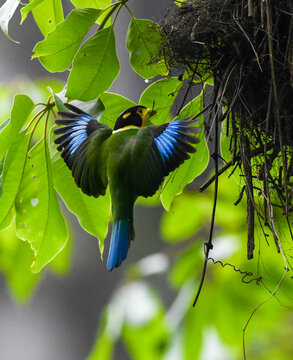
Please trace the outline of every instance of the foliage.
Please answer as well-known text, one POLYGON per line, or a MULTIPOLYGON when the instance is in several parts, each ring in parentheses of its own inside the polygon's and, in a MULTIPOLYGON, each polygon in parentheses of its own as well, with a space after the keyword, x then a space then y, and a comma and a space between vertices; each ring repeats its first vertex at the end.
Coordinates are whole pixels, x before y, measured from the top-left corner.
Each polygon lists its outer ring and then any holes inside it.
MULTIPOLYGON (((183 77, 170 74, 161 51, 163 32, 160 26, 151 20, 134 18, 127 0, 120 0, 113 3, 109 0, 71 0, 74 8, 64 20, 62 0, 32 0, 25 6, 14 0, 7 0, 0 10, 0 27, 8 37, 8 23, 21 4, 22 23, 30 12, 45 38, 34 46, 33 58, 37 58, 46 70, 53 73, 67 71, 69 76, 65 85, 54 81, 26 85, 27 93, 15 95, 11 105, 12 94, 19 91, 0 87, 0 175, 0 269, 5 275, 12 293, 19 299, 27 299, 42 275, 44 266, 62 275, 69 269, 71 251, 70 226, 63 211, 64 206, 75 215, 84 229, 98 238, 102 257, 110 216, 110 198, 108 193, 97 199, 86 196, 77 186, 55 146, 53 130, 57 111, 64 108, 63 102, 70 101, 112 128, 119 113, 134 104, 132 100, 108 91, 119 73, 120 65, 116 52, 115 31, 116 21, 123 7, 128 11, 131 19, 125 41, 133 70, 151 84, 141 94, 139 102, 143 105, 157 110, 157 115, 152 120, 152 124, 162 124, 172 119, 175 102, 180 103, 176 118, 180 119, 198 116, 201 131, 196 153, 173 173, 168 176, 158 193, 143 203, 156 205, 158 197, 166 210, 161 221, 161 233, 166 243, 165 254, 156 254, 128 268, 127 281, 114 294, 105 310, 95 345, 87 360, 111 359, 117 341, 121 339, 133 359, 196 359, 204 358, 205 344, 211 333, 215 334, 225 353, 222 357, 237 359, 241 357, 242 330, 254 307, 265 299, 275 297, 257 312, 259 324, 248 329, 247 344, 252 359, 265 359, 273 352, 278 359, 289 359, 271 339, 275 337, 274 323, 292 333, 292 326, 285 317, 287 308, 291 303, 287 293, 292 286, 282 270, 285 261, 281 256, 273 263, 268 261, 272 250, 263 243, 263 237, 269 244, 274 242, 264 231, 260 224, 255 224, 255 231, 260 237, 258 259, 252 263, 245 261, 243 255, 243 240, 246 236, 242 204, 233 205, 242 187, 239 169, 229 179, 226 173, 219 178, 219 193, 215 224, 215 246, 219 255, 210 252, 214 259, 209 259, 207 277, 197 310, 191 308, 194 286, 198 285, 202 262, 202 244, 207 237, 213 204, 211 191, 199 194, 184 188, 207 169, 210 157, 205 135, 203 110, 207 83, 201 84, 201 91, 186 104, 186 95, 197 80, 190 77, 190 69, 185 68, 183 77), (152 284, 155 277, 160 277, 171 286, 170 296, 174 300, 169 308, 164 302, 162 293, 152 284), (268 342, 265 349, 259 350, 264 341, 268 342), (176 250, 176 260, 170 254, 176 250)), ((231 136, 224 136, 228 131, 223 128, 221 143, 222 159, 229 161, 231 136)), ((283 246, 290 255, 289 233, 285 233, 283 246)))
MULTIPOLYGON (((114 25, 122 7, 125 6, 131 14, 131 20, 126 38, 126 45, 130 55, 130 62, 134 70, 143 77, 149 79, 158 75, 167 76, 167 70, 162 59, 155 59, 162 35, 159 25, 150 20, 136 19, 123 0, 112 4, 107 1, 88 2, 83 4, 84 8, 80 8, 80 2, 75 3, 76 7, 64 20, 62 8, 54 13, 54 27, 45 30, 45 23, 50 15, 52 3, 44 0, 31 2, 21 9, 23 22, 30 10, 45 38, 34 46, 34 55, 49 72, 57 72, 67 70, 71 66, 66 87, 58 96, 51 91, 52 96, 38 104, 26 95, 16 95, 9 120, 4 126, 0 135, 2 139, 0 154, 4 162, 2 177, 3 187, 0 203, 0 223, 4 221, 9 225, 11 209, 15 208, 17 236, 30 243, 34 253, 32 271, 38 272, 64 248, 68 238, 68 231, 57 201, 57 192, 71 212, 76 215, 84 229, 99 238, 102 255, 110 213, 110 205, 109 196, 92 199, 83 194, 76 186, 69 171, 57 152, 53 140, 52 132, 54 113, 63 108, 62 101, 75 100, 75 104, 95 116, 92 111, 100 106, 99 114, 101 121, 111 126, 121 111, 134 103, 116 94, 106 92, 116 78, 120 67, 116 52, 114 25), (95 34, 84 40, 91 28, 96 29, 95 34), (113 22, 111 22, 111 14, 115 14, 113 22), (96 25, 97 20, 101 25, 96 25)), ((140 103, 150 107, 155 103, 158 114, 153 120, 153 124, 161 124, 171 117, 171 109, 183 82, 175 77, 165 78, 153 82, 141 95, 140 103)), ((174 179, 168 179, 161 195, 165 207, 169 208, 174 197, 182 192, 182 188, 206 168, 208 160, 208 151, 202 134, 201 145, 196 153, 175 175, 174 179), (192 165, 200 158, 204 159, 199 168, 192 165)), ((178 118, 190 117, 203 109, 203 93, 184 107, 178 118)), ((6 7, 10 5, 11 13, 16 10, 8 0, 6 7)), ((57 10, 61 4, 56 1, 57 10)))
MULTIPOLYGON (((225 174, 220 177, 218 204, 216 219, 216 233, 203 292, 195 309, 191 306, 196 286, 199 282, 202 264, 202 245, 208 234, 211 211, 213 205, 212 190, 202 193, 189 191, 176 198, 171 212, 164 213, 161 223, 161 234, 166 243, 165 253, 151 255, 130 267, 121 285, 115 292, 106 308, 97 336, 96 344, 87 360, 102 360, 111 359, 117 341, 121 340, 133 359, 167 359, 171 358, 191 360, 211 358, 211 343, 216 342, 215 359, 242 359, 242 337, 243 329, 254 308, 263 301, 269 298, 281 279, 284 272, 284 261, 281 256, 273 262, 269 262, 274 254, 273 238, 268 236, 269 248, 263 238, 259 243, 257 251, 261 250, 256 262, 247 261, 243 255, 245 251, 246 225, 243 216, 245 204, 232 205, 239 193, 238 173, 230 178, 225 174), (157 286, 166 280, 171 286, 168 302, 164 301, 166 291, 157 286), (134 348, 138 343, 144 354, 134 348), (133 300, 137 306, 131 306, 133 300)), ((289 277, 281 284, 276 296, 258 310, 246 331, 246 343, 247 359, 267 359, 273 353, 277 359, 291 359, 290 349, 278 345, 284 334, 292 334, 293 328, 289 316, 293 305, 291 296, 292 282, 289 277)), ((290 241, 290 234, 283 235, 284 245, 290 241)), ((260 235, 262 231, 259 224, 255 230, 260 235)), ((281 216, 278 221, 283 221, 281 216)))

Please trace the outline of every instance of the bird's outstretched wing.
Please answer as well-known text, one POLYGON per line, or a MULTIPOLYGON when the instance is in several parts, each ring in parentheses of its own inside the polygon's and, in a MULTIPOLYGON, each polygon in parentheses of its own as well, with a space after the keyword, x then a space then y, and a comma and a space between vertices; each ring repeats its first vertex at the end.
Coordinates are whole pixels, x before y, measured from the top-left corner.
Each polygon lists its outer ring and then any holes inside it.
POLYGON ((61 118, 56 119, 56 124, 63 126, 54 130, 55 135, 61 135, 55 139, 55 143, 58 144, 57 150, 62 152, 61 155, 71 171, 76 183, 84 193, 97 197, 105 194, 107 183, 107 178, 105 172, 104 165, 101 160, 101 148, 104 141, 112 134, 112 130, 107 126, 97 121, 85 112, 70 104, 64 104, 71 111, 67 112, 60 111, 58 114, 61 118))
POLYGON ((178 120, 158 126, 152 126, 146 127, 140 130, 137 135, 133 150, 133 161, 131 181, 134 192, 138 195, 147 197, 154 194, 165 177, 186 160, 190 158, 189 153, 193 153, 197 150, 191 145, 198 143, 200 140, 193 135, 201 130, 194 126, 199 121, 195 120, 182 119, 184 120, 178 120), (143 147, 141 144, 149 144, 143 147))

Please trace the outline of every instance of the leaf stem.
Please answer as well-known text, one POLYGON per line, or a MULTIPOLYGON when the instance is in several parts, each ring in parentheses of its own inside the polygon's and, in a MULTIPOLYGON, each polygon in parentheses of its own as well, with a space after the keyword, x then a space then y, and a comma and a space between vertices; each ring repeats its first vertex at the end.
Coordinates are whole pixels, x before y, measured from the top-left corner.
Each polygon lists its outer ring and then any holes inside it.
POLYGON ((32 124, 37 118, 37 117, 41 116, 40 117, 37 122, 38 123, 39 121, 45 113, 47 111, 47 107, 46 107, 41 110, 34 116, 26 127, 26 129, 29 129, 32 124))
POLYGON ((103 29, 106 23, 111 16, 118 7, 120 6, 120 9, 127 0, 122 1, 124 0, 120 1, 119 1, 111 5, 111 9, 110 10, 104 18, 101 23, 98 30, 99 31, 103 29))
POLYGON ((134 19, 134 16, 130 9, 126 4, 125 2, 124 4, 123 4, 128 11, 132 19, 134 19))

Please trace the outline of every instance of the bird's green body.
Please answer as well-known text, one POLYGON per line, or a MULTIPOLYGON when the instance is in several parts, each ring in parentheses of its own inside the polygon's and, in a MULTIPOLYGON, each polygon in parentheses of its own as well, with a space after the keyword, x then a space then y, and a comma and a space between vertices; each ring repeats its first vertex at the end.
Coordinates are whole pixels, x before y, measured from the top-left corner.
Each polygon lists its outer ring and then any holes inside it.
POLYGON ((148 113, 145 107, 138 106, 128 109, 118 117, 113 131, 107 126, 99 123, 87 114, 72 105, 67 105, 72 113, 59 113, 65 120, 59 119, 55 122, 63 127, 55 130, 55 134, 63 134, 54 141, 59 145, 58 150, 62 151, 62 156, 70 169, 77 184, 84 193, 97 197, 105 194, 107 186, 109 186, 112 204, 113 226, 107 266, 109 270, 120 265, 122 261, 126 258, 130 241, 134 238, 133 219, 133 206, 138 196, 148 197, 154 194, 166 175, 175 169, 189 157, 188 153, 194 152, 195 148, 189 144, 196 143, 197 139, 190 134, 197 132, 198 128, 190 127, 195 121, 179 120, 159 126, 143 127, 148 118, 148 113))
POLYGON ((107 155, 107 174, 112 202, 112 210, 113 222, 123 219, 127 220, 132 225, 133 213, 133 206, 137 196, 131 189, 131 175, 133 167, 135 163, 133 150, 138 129, 128 129, 123 131, 115 133, 105 142, 105 146, 107 155))

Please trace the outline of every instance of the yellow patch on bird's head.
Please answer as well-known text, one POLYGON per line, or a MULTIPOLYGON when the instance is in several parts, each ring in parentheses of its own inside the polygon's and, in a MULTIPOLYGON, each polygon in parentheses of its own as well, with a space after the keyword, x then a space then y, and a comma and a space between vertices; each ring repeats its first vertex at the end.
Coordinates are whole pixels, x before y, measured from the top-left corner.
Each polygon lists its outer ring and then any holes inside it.
POLYGON ((122 116, 123 118, 124 119, 125 119, 131 115, 131 112, 128 112, 122 116))

